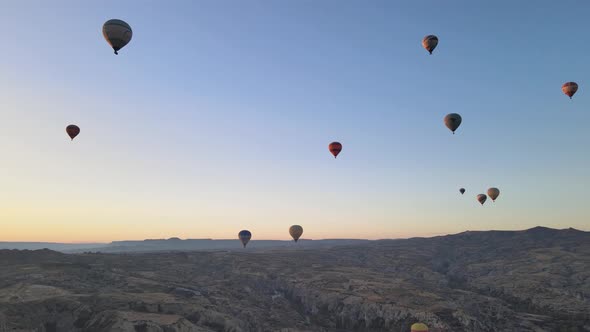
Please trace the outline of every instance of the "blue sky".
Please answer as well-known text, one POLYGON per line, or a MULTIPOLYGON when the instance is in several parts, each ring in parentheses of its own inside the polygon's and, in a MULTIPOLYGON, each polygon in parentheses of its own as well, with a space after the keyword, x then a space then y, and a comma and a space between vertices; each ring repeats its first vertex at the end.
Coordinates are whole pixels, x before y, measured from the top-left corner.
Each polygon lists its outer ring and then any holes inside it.
POLYGON ((450 1, 301 1, 103 1, 99 3, 71 1, 7 1, 0 3, 0 26, 4 32, 0 84, 2 171, 0 175, 0 219, 6 230, 0 240, 99 241, 176 236, 184 238, 234 238, 240 229, 251 229, 254 238, 287 238, 290 224, 302 224, 305 238, 389 238, 432 235, 479 229, 522 229, 538 225, 587 229, 590 212, 585 196, 588 185, 589 102, 585 92, 588 46, 586 41, 588 3, 583 1, 492 2, 450 1), (114 17, 130 23, 134 33, 131 43, 115 56, 100 34, 103 22, 114 17), (499 201, 479 206, 474 197, 492 185, 501 189, 499 201), (441 119, 451 111, 463 115, 463 123, 454 136, 444 126, 441 119), (422 37, 435 33, 441 41, 431 57, 420 45, 422 37), (571 101, 559 89, 565 81, 577 81, 581 88, 571 101), (70 143, 63 128, 73 122, 83 129, 75 141, 70 143), (329 154, 327 145, 336 139, 345 146, 337 161, 329 154), (458 194, 460 186, 468 189, 464 197, 458 194))

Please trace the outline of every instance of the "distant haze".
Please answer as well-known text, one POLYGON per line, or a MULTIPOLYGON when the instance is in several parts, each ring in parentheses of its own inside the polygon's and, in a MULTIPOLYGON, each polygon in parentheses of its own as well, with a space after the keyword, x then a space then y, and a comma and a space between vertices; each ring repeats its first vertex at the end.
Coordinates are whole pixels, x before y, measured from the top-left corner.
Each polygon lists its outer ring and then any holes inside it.
MULTIPOLYGON (((235 249, 245 251, 240 242, 236 240, 189 239, 183 240, 173 238, 171 239, 149 239, 141 241, 114 241, 110 243, 98 244, 78 244, 35 242, 0 242, 0 249, 36 250, 43 249, 48 249, 67 253, 92 252, 118 253, 127 252, 147 252, 170 251, 216 250, 235 249)), ((250 241, 247 250, 254 250, 262 248, 304 249, 337 246, 344 245, 367 244, 370 240, 354 239, 339 239, 313 240, 301 239, 296 243, 292 241, 266 240, 250 241)))
POLYGON ((148 5, 110 0, 98 1, 2 1, 0 7, 4 49, 0 63, 0 241, 95 242, 169 237, 234 239, 242 228, 252 231, 253 240, 289 240, 289 225, 303 225, 303 238, 399 238, 454 233, 466 230, 523 229, 538 225, 589 230, 588 175, 590 136, 590 79, 587 36, 590 1, 577 1, 574 6, 557 1, 528 2, 524 1, 339 1, 197 1, 153 2, 148 5), (101 35, 102 23, 111 18, 123 19, 133 27, 133 40, 115 56, 101 35), (474 196, 493 186, 502 190, 497 201, 480 206, 474 196), (464 120, 454 136, 443 124, 445 114, 458 112, 464 120), (431 56, 421 47, 421 39, 435 33, 441 41, 431 56), (572 101, 560 91, 562 83, 576 80, 581 86, 572 101), (68 124, 80 125, 81 134, 72 142, 64 130, 68 124), (344 147, 336 160, 328 151, 328 143, 338 140, 344 147))

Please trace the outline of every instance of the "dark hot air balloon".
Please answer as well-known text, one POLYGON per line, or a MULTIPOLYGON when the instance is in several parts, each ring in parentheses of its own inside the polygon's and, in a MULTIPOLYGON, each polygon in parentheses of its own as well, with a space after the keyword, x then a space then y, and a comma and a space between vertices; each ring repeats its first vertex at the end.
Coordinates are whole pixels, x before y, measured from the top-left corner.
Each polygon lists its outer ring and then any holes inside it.
POLYGON ((438 37, 434 35, 429 35, 425 37, 424 37, 422 41, 422 46, 430 53, 428 54, 432 54, 432 53, 438 44, 438 37))
POLYGON ((289 229, 289 234, 290 234, 296 243, 298 240, 301 236, 303 232, 303 228, 301 226, 297 225, 292 225, 289 229))
POLYGON ((102 31, 104 37, 109 44, 113 49, 115 54, 118 54, 118 51, 129 43, 132 38, 132 30, 130 26, 125 22, 121 20, 117 19, 111 19, 104 23, 102 31))
POLYGON ((342 144, 338 142, 333 142, 329 144, 329 151, 334 155, 335 159, 341 151, 342 149, 342 144))
POLYGON ((80 129, 78 126, 74 125, 69 125, 66 127, 66 131, 69 136, 71 139, 72 140, 80 133, 80 129))
POLYGON ((464 194, 465 193, 465 189, 464 188, 460 188, 460 190, 459 190, 461 194, 464 194))
POLYGON ((499 189, 497 188, 492 187, 487 190, 487 195, 491 198, 494 203, 500 193, 499 189))
POLYGON ((244 249, 249 241, 250 241, 251 237, 251 232, 247 230, 243 230, 239 232, 238 237, 241 242, 242 242, 244 249))
POLYGON ((460 115, 456 113, 449 113, 451 114, 447 114, 444 118, 444 123, 448 129, 450 129, 453 133, 454 134, 457 129, 460 125, 462 121, 462 119, 460 115))
POLYGON ((484 194, 478 194, 476 197, 477 201, 483 206, 483 205, 487 199, 487 196, 484 194))
POLYGON ((570 97, 570 99, 571 99, 578 89, 578 84, 574 82, 567 82, 562 85, 562 89, 563 93, 570 97))

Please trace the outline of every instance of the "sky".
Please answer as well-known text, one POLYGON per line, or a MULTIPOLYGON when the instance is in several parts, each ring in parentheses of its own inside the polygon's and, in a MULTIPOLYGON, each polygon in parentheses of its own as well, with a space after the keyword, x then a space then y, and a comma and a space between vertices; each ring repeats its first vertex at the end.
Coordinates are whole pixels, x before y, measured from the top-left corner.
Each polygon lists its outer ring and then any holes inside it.
POLYGON ((425 1, 303 0, 99 1, 11 1, 0 1, 0 28, 4 31, 0 56, 0 241, 105 242, 116 240, 154 238, 236 238, 241 228, 252 231, 254 239, 288 239, 288 226, 299 223, 304 229, 303 238, 399 238, 454 233, 467 230, 524 229, 536 226, 590 230, 590 206, 587 201, 590 130, 590 93, 586 93, 590 45, 587 41, 589 1, 425 1), (133 40, 115 56, 101 35, 102 23, 111 18, 123 19, 133 28, 133 40), (445 114, 459 112, 464 121, 454 136, 443 124, 445 114), (493 186, 502 190, 498 200, 480 206, 474 197, 493 186), (420 46, 423 36, 437 34, 440 43, 431 56, 420 46), (560 91, 562 83, 575 80, 581 86, 572 101, 560 91), (81 133, 72 143, 64 131, 68 124, 80 125, 81 133), (343 143, 343 150, 336 160, 327 149, 332 140, 343 143))

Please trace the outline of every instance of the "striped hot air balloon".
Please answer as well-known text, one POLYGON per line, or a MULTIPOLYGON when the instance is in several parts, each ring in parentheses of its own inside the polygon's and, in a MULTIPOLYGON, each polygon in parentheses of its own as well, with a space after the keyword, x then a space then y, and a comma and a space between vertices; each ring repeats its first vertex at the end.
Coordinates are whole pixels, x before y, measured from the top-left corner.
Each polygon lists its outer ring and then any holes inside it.
POLYGON ((129 43, 132 38, 133 33, 131 27, 125 22, 121 20, 117 19, 111 19, 104 23, 102 31, 105 39, 113 49, 115 54, 118 54, 118 51, 129 43))

